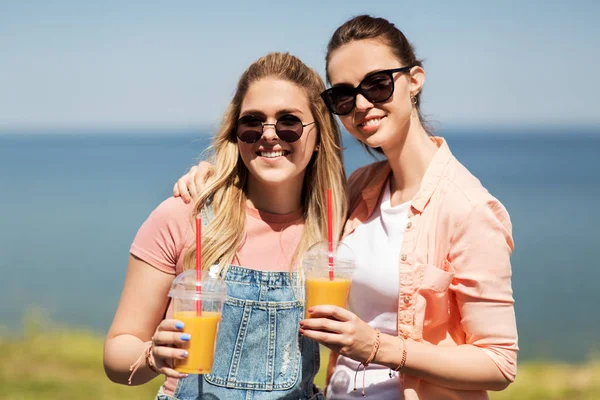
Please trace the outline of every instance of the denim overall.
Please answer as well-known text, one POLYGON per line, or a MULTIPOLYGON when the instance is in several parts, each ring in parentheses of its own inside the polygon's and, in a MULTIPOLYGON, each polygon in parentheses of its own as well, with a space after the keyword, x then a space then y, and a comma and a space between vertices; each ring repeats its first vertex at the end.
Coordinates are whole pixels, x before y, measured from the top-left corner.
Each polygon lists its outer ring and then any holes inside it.
POLYGON ((233 265, 228 268, 225 278, 228 294, 219 328, 212 374, 206 375, 191 375, 179 381, 173 396, 168 396, 159 391, 157 400, 261 400, 281 399, 292 400, 324 399, 323 394, 316 391, 313 381, 319 367, 319 348, 316 342, 299 335, 299 323, 304 314, 304 302, 297 300, 298 281, 296 273, 260 271, 233 265))

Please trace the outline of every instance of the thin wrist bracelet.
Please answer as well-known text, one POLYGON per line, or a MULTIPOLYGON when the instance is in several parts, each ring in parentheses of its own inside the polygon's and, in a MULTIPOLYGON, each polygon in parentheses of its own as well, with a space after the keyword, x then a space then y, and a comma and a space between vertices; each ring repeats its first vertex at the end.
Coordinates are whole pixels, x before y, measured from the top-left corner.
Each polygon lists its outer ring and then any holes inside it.
POLYGON ((373 346, 372 351, 369 357, 363 364, 366 366, 372 362, 375 357, 378 350, 380 346, 380 330, 375 328, 376 336, 375 342, 373 346))
POLYGON ((371 353, 365 362, 359 363, 355 372, 354 381, 354 387, 353 391, 357 391, 356 383, 357 375, 359 370, 362 365, 363 367, 363 381, 362 396, 364 397, 366 396, 365 391, 365 381, 366 367, 373 361, 380 346, 380 330, 376 329, 375 328, 376 336, 371 353))
POLYGON ((403 337, 399 336, 402 342, 402 356, 401 361, 397 367, 394 371, 398 372, 399 371, 405 366, 407 355, 407 348, 405 339, 403 337))
POLYGON ((153 341, 144 342, 145 348, 141 355, 129 369, 132 372, 128 380, 128 384, 131 385, 133 377, 139 368, 145 363, 149 368, 149 369, 158 374, 162 374, 157 368, 154 362, 152 354, 153 346, 153 341))

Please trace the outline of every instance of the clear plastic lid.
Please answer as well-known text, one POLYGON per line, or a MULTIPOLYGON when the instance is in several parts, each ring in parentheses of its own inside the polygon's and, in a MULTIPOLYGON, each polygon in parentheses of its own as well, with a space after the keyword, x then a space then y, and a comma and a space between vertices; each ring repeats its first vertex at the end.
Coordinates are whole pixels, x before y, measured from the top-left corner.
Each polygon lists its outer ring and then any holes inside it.
POLYGON ((196 270, 187 270, 177 276, 174 280, 171 288, 169 292, 169 296, 175 299, 198 300, 225 300, 227 293, 226 283, 221 279, 213 276, 213 274, 204 273, 204 279, 198 282, 196 280, 196 270), (199 287, 200 291, 197 291, 197 287, 199 287))
MULTIPOLYGON (((320 241, 311 246, 306 252, 303 259, 303 265, 307 268, 328 268, 329 262, 328 241, 320 241)), ((356 256, 349 246, 342 242, 334 243, 333 259, 334 265, 334 270, 355 270, 356 256)))

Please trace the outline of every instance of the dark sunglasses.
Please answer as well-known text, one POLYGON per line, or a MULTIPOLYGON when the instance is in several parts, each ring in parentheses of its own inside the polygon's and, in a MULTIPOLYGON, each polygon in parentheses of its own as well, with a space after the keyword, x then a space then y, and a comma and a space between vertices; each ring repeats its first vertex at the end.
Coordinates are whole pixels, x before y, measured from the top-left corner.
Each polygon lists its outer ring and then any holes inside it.
POLYGON ((237 123, 237 138, 243 142, 251 144, 256 142, 262 137, 265 126, 273 126, 278 137, 285 142, 290 143, 297 141, 302 136, 304 127, 315 124, 315 121, 305 124, 296 116, 291 114, 285 114, 280 117, 275 124, 268 124, 263 122, 259 117, 252 115, 247 115, 240 118, 237 123))
POLYGON ((414 65, 404 67, 374 72, 369 74, 355 87, 345 84, 335 86, 324 91, 321 96, 330 111, 337 115, 345 115, 350 113, 355 107, 357 94, 362 94, 370 103, 379 103, 384 102, 390 98, 394 91, 394 84, 393 73, 400 72, 407 73, 414 65))

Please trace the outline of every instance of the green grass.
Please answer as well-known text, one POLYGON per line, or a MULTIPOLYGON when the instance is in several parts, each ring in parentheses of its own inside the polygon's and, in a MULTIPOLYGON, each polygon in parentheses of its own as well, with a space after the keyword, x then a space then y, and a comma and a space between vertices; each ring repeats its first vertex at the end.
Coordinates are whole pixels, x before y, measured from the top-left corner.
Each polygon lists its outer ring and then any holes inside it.
POLYGON ((74 399, 129 399, 134 400, 153 399, 161 383, 159 378, 145 385, 136 387, 128 387, 110 382, 104 373, 102 361, 102 339, 88 332, 66 331, 57 331, 48 333, 29 335, 21 339, 0 337, 0 345, 5 362, 0 364, 0 384, 3 400, 74 399))
MULTIPOLYGON (((26 337, 17 338, 6 335, 0 336, 0 348, 5 361, 0 364, 0 386, 3 400, 74 399, 128 399, 132 400, 153 399, 162 381, 160 377, 145 385, 137 387, 128 387, 110 382, 105 376, 102 365, 102 337, 83 331, 57 329, 42 333, 36 328, 28 327, 26 337)), ((541 363, 521 363, 517 381, 506 390, 498 393, 489 393, 493 400, 515 399, 522 400, 538 399, 551 400, 559 399, 580 400, 600 399, 600 362, 592 362, 582 365, 576 365, 541 363)), ((322 386, 328 354, 325 349, 321 356, 321 370, 317 378, 317 384, 322 386)))

